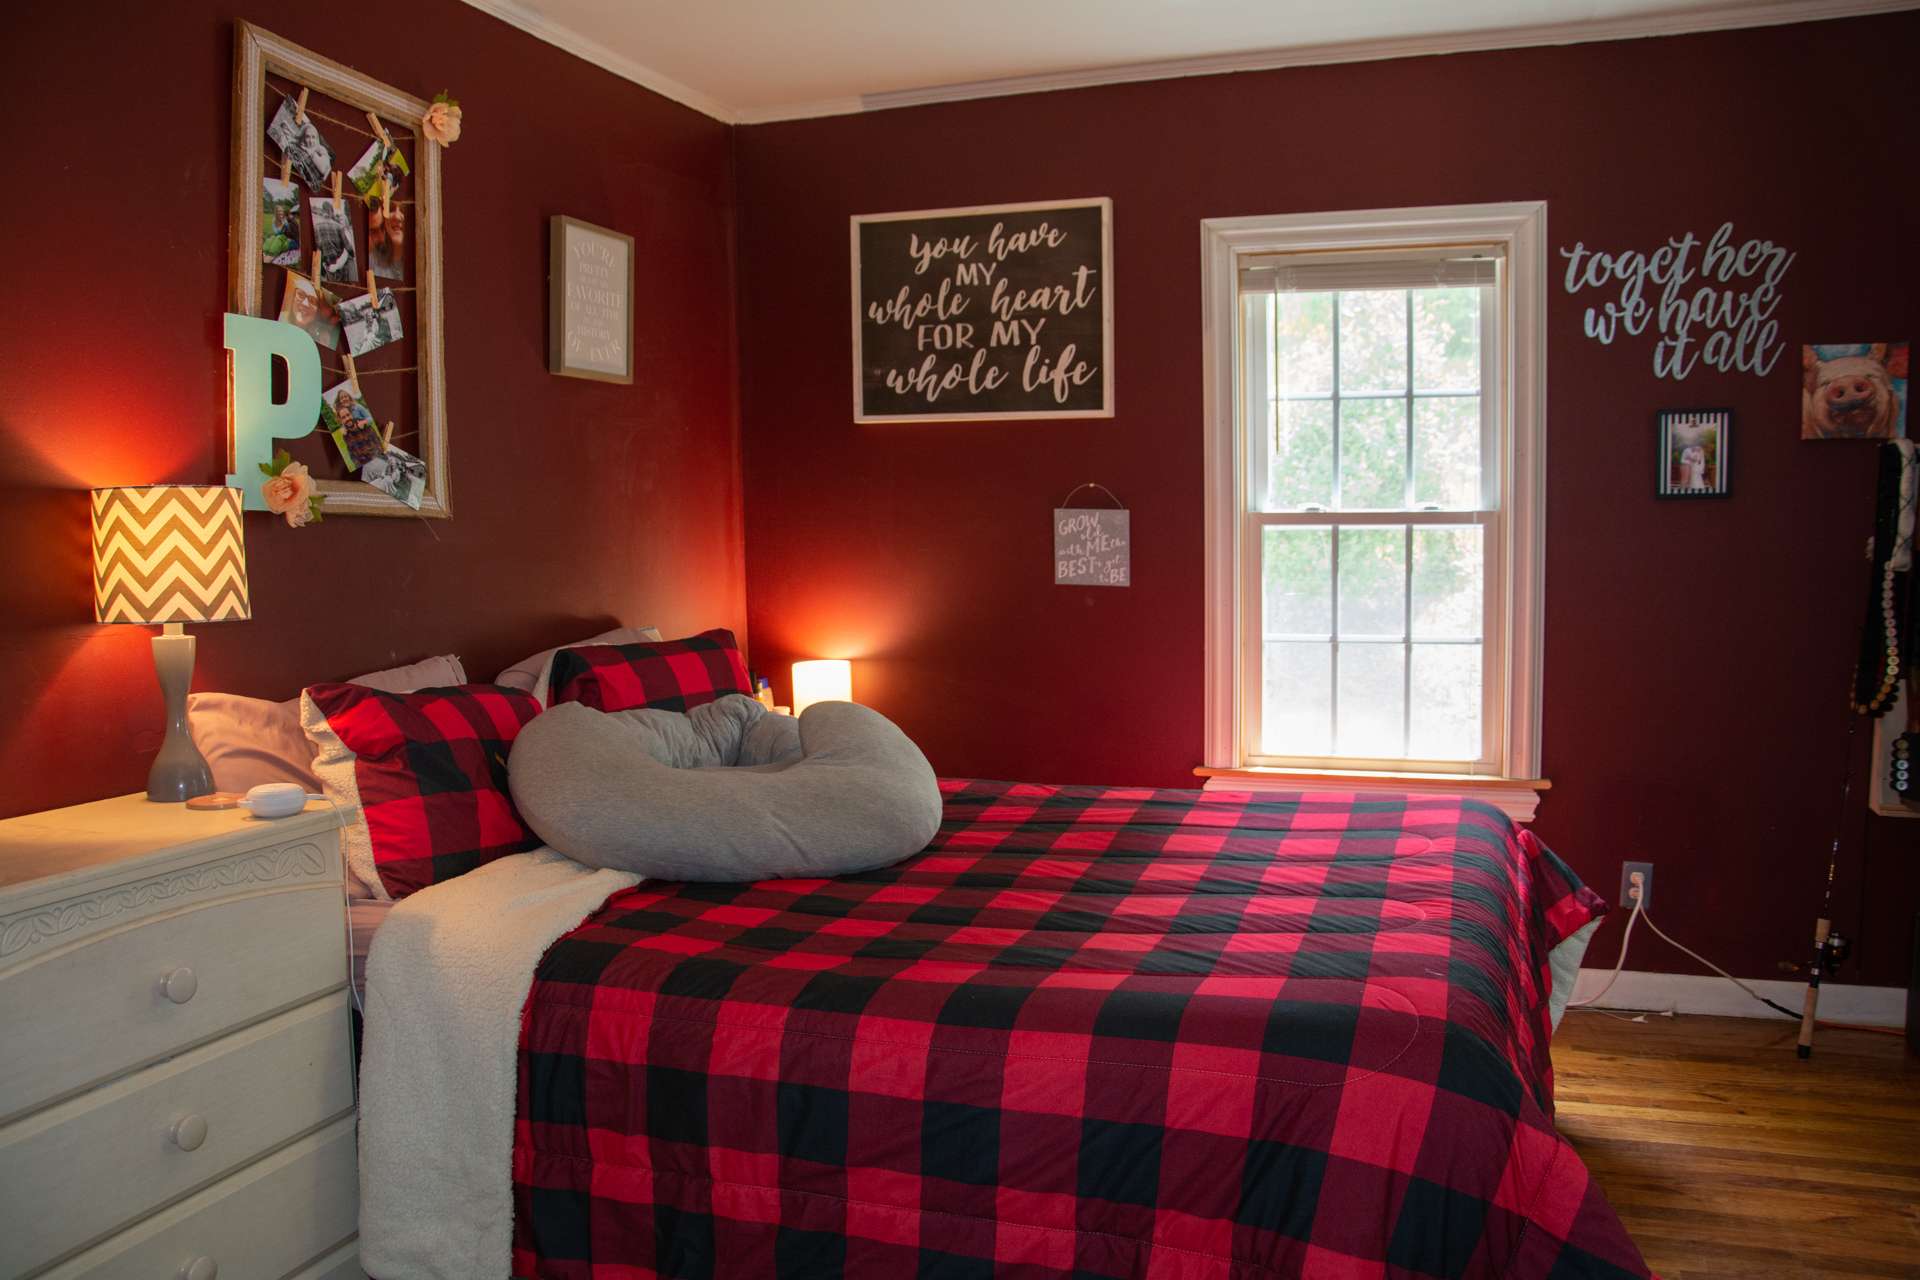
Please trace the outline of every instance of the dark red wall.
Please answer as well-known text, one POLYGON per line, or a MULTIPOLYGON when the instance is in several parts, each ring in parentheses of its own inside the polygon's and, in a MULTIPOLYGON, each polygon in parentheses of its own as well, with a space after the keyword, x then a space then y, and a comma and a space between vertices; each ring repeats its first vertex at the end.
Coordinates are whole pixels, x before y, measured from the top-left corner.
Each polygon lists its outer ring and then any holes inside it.
POLYGON ((109 483, 216 482, 223 476, 226 392, 221 320, 227 295, 228 176, 233 19, 243 17, 422 97, 447 88, 463 101, 467 129, 445 163, 446 363, 455 519, 445 522, 339 517, 296 532, 266 514, 247 517, 253 621, 200 628, 196 687, 289 698, 303 685, 451 650, 479 680, 532 651, 622 619, 678 633, 744 622, 733 317, 733 199, 728 128, 548 46, 456 0, 252 7, 198 0, 160 5, 14 5, 0 21, 7 199, 0 221, 6 306, 0 308, 0 663, 0 816, 140 788, 161 724, 146 628, 94 626, 89 597, 86 487, 109 483), (545 371, 546 225, 559 212, 634 234, 637 243, 636 383, 629 388, 551 376, 545 371))
MULTIPOLYGON (((1205 217, 1524 199, 1548 200, 1550 244, 1651 248, 1685 230, 1708 235, 1723 221, 1796 250, 1778 319, 1793 350, 1766 379, 1699 372, 1678 386, 1653 378, 1648 340, 1597 346, 1580 331, 1585 297, 1551 296, 1545 770, 1555 783, 1537 828, 1610 898, 1624 858, 1654 861, 1661 924, 1743 973, 1766 976, 1805 953, 1840 804, 1846 691, 1865 585, 1860 546, 1870 530, 1872 446, 1798 441, 1797 344, 1920 337, 1914 69, 1920 14, 1797 27, 1178 80, 743 128, 737 135, 747 578, 757 661, 773 671, 795 656, 853 656, 857 695, 899 720, 943 772, 1057 781, 1189 785, 1202 753, 1203 535, 1199 222, 1205 217), (847 216, 860 213, 1099 195, 1114 199, 1118 414, 1112 421, 857 427, 850 421, 847 216), (1109 485, 1133 509, 1132 589, 1052 587, 1048 511, 1078 482, 1109 485), (1735 497, 1721 502, 1655 502, 1652 422, 1659 407, 1731 406, 1736 416, 1735 497)), ((1864 760, 1844 823, 1836 925, 1862 939, 1853 981, 1900 981, 1919 884, 1920 822, 1863 821, 1864 760)), ((1634 968, 1689 968, 1674 952, 1636 944, 1634 968)))

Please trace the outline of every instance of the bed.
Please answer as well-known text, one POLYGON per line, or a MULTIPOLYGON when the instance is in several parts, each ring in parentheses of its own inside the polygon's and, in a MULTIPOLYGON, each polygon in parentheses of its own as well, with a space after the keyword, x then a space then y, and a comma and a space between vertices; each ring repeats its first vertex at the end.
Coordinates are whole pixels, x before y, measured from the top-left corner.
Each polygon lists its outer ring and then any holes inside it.
POLYGON ((1606 909, 1552 853, 1490 806, 1458 799, 1337 795, 1265 796, 944 780, 945 822, 928 850, 889 869, 838 879, 731 885, 642 884, 615 894, 540 957, 519 1022, 512 1132, 512 1273, 540 1277, 1212 1277, 1645 1277, 1641 1257, 1552 1119, 1548 951, 1606 909))

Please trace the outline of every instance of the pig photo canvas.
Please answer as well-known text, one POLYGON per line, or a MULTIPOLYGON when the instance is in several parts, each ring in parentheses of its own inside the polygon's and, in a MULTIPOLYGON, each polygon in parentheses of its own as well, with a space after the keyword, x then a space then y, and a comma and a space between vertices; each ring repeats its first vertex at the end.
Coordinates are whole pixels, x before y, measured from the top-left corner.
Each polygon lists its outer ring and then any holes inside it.
POLYGON ((1862 344, 1824 344, 1803 346, 1802 440, 1857 439, 1885 440, 1905 436, 1909 346, 1907 342, 1862 344))

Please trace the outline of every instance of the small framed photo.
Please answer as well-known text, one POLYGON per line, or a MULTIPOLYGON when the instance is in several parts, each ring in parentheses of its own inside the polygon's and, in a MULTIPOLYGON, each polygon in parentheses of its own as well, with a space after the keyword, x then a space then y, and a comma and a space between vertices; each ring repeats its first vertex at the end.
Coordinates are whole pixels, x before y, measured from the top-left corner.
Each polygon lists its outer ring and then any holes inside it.
POLYGON ((1724 409, 1663 410, 1659 413, 1657 498, 1695 498, 1728 497, 1730 492, 1731 410, 1724 409))
POLYGON ((634 242, 631 236, 561 215, 553 215, 550 220, 549 367, 552 374, 626 384, 633 383, 634 242))

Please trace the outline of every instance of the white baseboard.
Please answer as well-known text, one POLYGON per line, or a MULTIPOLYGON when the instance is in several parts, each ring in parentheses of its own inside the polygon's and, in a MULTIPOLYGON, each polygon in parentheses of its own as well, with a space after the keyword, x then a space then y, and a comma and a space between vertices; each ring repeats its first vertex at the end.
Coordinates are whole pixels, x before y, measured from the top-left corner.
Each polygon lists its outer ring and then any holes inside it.
MULTIPOLYGON (((1779 1017, 1733 984, 1717 976, 1673 974, 1624 970, 1595 1007, 1745 1017, 1779 1017)), ((1904 988, 1828 983, 1822 985, 1818 1013, 1823 1020, 1893 1027, 1905 1026, 1907 993, 1904 988)), ((1744 979, 1756 991, 1796 1012, 1802 1006, 1805 982, 1744 979)), ((1581 968, 1573 999, 1583 1000, 1606 984, 1610 970, 1581 968)))

